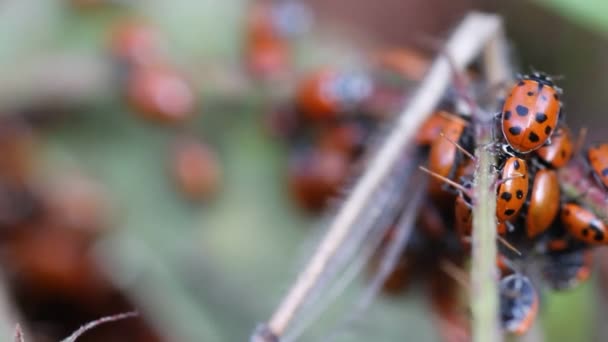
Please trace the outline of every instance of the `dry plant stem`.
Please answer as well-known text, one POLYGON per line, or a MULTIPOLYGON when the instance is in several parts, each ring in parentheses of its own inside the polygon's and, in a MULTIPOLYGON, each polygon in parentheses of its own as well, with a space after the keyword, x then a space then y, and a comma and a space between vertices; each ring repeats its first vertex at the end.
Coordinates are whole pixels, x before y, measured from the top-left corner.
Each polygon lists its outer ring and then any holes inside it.
MULTIPOLYGON (((372 195, 398 160, 405 148, 412 140, 417 130, 434 109, 447 87, 451 79, 450 67, 445 56, 440 56, 435 61, 418 89, 406 107, 400 114, 393 128, 365 172, 329 227, 329 231, 316 252, 265 327, 252 336, 252 341, 267 341, 270 337, 279 339, 283 334, 336 251, 345 239, 360 213, 364 211, 372 195)), ((479 13, 470 13, 456 29, 446 44, 445 51, 451 57, 457 70, 461 70, 479 54, 483 47, 501 25, 498 17, 479 13)))
POLYGON ((137 312, 134 311, 130 312, 122 313, 110 316, 103 317, 99 319, 90 322, 84 325, 77 330, 71 335, 60 342, 73 342, 77 340, 81 336, 88 331, 102 324, 108 323, 135 317, 139 315, 137 312))
MULTIPOLYGON (((493 113, 484 113, 477 110, 475 119, 477 123, 475 135, 477 144, 476 155, 478 162, 475 173, 475 183, 474 196, 471 276, 472 294, 471 299, 472 323, 472 338, 473 342, 502 341, 498 320, 499 305, 498 286, 498 274, 496 263, 497 246, 496 219, 496 181, 495 176, 491 171, 491 166, 495 164, 495 157, 487 147, 492 143, 492 125, 490 119, 493 113)), ((485 73, 489 84, 502 84, 511 78, 510 68, 506 58, 505 40, 501 22, 484 50, 484 61, 485 73)))

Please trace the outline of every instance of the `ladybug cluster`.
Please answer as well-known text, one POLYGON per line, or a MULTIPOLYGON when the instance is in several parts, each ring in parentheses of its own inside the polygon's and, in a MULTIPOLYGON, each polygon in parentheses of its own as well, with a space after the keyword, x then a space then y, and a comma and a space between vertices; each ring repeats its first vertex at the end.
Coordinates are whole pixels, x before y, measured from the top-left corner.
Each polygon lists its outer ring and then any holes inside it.
MULTIPOLYGON (((575 137, 565 123, 560 99, 562 92, 548 75, 540 73, 521 77, 508 91, 494 120, 494 143, 489 147, 497 157, 492 172, 496 172, 496 213, 499 254, 496 261, 501 274, 500 289, 500 311, 502 326, 507 333, 524 334, 532 325, 538 312, 540 285, 555 290, 569 290, 590 277, 592 260, 591 247, 608 243, 604 222, 576 198, 568 197, 560 188, 559 170, 578 160, 575 156, 582 140, 575 137), (539 269, 543 279, 533 279, 530 263, 539 269)), ((357 168, 372 131, 385 121, 391 106, 379 107, 374 104, 395 96, 395 104, 407 100, 408 84, 420 79, 416 72, 400 73, 393 62, 398 59, 402 65, 420 65, 417 71, 429 64, 412 58, 412 54, 393 52, 387 60, 394 59, 392 64, 375 64, 376 69, 363 73, 349 73, 327 68, 316 70, 302 79, 291 104, 281 106, 268 117, 267 124, 273 134, 289 142, 291 148, 288 181, 292 196, 301 207, 316 212, 326 207, 329 199, 336 196, 353 168, 357 168), (385 82, 387 74, 400 77, 400 82, 385 82)), ((469 116, 457 113, 458 89, 449 90, 437 111, 419 129, 415 142, 426 161, 425 169, 431 175, 422 209, 417 218, 415 231, 397 264, 384 283, 386 293, 401 293, 414 278, 427 286, 431 307, 445 325, 440 332, 447 337, 456 335, 467 336, 468 328, 458 290, 464 285, 446 267, 462 271, 470 254, 474 203, 473 189, 476 160, 473 154, 476 144, 474 137, 475 121, 469 116)), ((608 145, 596 145, 586 151, 586 164, 598 187, 606 187, 608 181, 608 145)), ((384 247, 391 240, 394 229, 389 229, 384 242, 370 265, 370 272, 374 273, 381 258, 384 247)), ((480 82, 473 69, 468 71, 471 87, 480 82)))
MULTIPOLYGON (((580 162, 574 157, 581 143, 575 139, 564 121, 560 97, 562 92, 548 75, 539 73, 521 77, 509 90, 495 121, 495 143, 490 147, 498 158, 493 170, 497 174, 496 213, 499 254, 496 261, 502 276, 500 283, 500 318, 505 332, 524 334, 533 323, 539 307, 538 287, 543 285, 555 290, 571 289, 590 277, 592 260, 591 247, 608 244, 606 223, 577 198, 572 198, 560 189, 559 171, 571 162, 580 162), (533 269, 532 265, 539 265, 542 280, 532 278, 533 269)), ((418 240, 427 241, 418 250, 432 248, 432 243, 442 243, 444 250, 455 249, 449 261, 459 266, 470 250, 473 215, 472 208, 475 201, 473 194, 475 158, 472 154, 476 145, 472 133, 475 122, 466 116, 455 114, 453 108, 445 107, 428 119, 419 132, 416 141, 427 157, 427 172, 431 175, 424 215, 420 215, 418 240), (437 216, 429 219, 429 212, 437 216)), ((602 144, 587 149, 585 158, 589 173, 596 181, 596 185, 604 189, 608 183, 608 145, 602 144)), ((404 258, 409 262, 419 260, 405 252, 404 258)))

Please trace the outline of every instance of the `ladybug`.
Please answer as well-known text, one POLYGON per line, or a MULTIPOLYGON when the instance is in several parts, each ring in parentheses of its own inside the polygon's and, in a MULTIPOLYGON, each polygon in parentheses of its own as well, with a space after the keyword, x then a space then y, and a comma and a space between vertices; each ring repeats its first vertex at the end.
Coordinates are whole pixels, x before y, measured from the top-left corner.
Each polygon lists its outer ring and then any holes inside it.
POLYGON ((185 196, 192 200, 207 199, 214 195, 217 191, 221 182, 221 169, 216 155, 210 147, 193 139, 180 141, 175 148, 171 164, 173 176, 176 186, 185 196))
POLYGON ((545 164, 556 169, 564 166, 569 162, 573 155, 574 147, 572 137, 568 128, 564 126, 560 126, 556 130, 551 140, 551 143, 543 146, 535 151, 537 157, 545 164))
POLYGON ((528 153, 541 147, 548 141, 557 125, 561 108, 560 95, 562 90, 555 86, 550 77, 539 73, 526 76, 513 86, 503 106, 501 117, 502 132, 508 144, 516 151, 520 153, 528 153))
POLYGON ((608 188, 608 144, 604 143, 605 144, 600 144, 590 147, 587 151, 586 157, 588 162, 592 169, 592 173, 599 183, 603 185, 606 188, 608 188))
POLYGON ((313 72, 300 83, 296 95, 296 102, 306 118, 316 121, 325 121, 335 119, 341 114, 355 107, 363 102, 372 93, 372 86, 370 78, 366 74, 342 72, 332 69, 325 68, 313 72))
MULTIPOLYGON (((442 130, 444 137, 438 137, 431 145, 428 160, 429 169, 434 172, 445 178, 452 179, 462 158, 462 152, 457 148, 456 143, 462 146, 466 149, 471 145, 468 127, 468 122, 458 117, 454 116, 454 118, 445 124, 442 130)), ((434 178, 430 180, 429 189, 431 196, 441 196, 444 192, 442 187, 443 181, 434 178)))
POLYGON ((426 147, 431 145, 440 135, 445 125, 454 117, 457 119, 460 119, 449 113, 444 111, 439 112, 435 113, 425 121, 418 131, 415 137, 415 141, 418 146, 426 147))
POLYGON ((471 205, 470 200, 464 193, 456 197, 454 209, 455 217, 455 228, 462 241, 466 243, 466 239, 471 236, 472 232, 472 222, 473 218, 471 205))
POLYGON ((525 203, 528 192, 528 168, 525 160, 515 157, 509 157, 504 164, 501 175, 502 182, 498 187, 497 192, 496 215, 498 221, 503 222, 512 219, 518 213, 525 203))
POLYGON ((150 120, 168 123, 174 123, 182 121, 189 117, 194 111, 196 103, 194 90, 187 80, 179 73, 171 68, 155 67, 139 67, 130 74, 127 89, 127 98, 132 107, 142 116, 150 120))
POLYGON ((132 20, 119 23, 112 31, 109 38, 110 40, 109 44, 112 55, 121 60, 130 64, 138 66, 150 65, 155 64, 162 60, 162 44, 160 36, 154 27, 140 20, 132 20))
POLYGON ((269 78, 284 73, 288 68, 291 62, 291 53, 285 41, 276 39, 278 40, 259 40, 249 42, 247 46, 245 60, 247 69, 253 76, 263 78, 269 78))
POLYGON ((608 234, 606 226, 597 216, 590 211, 574 203, 567 203, 563 205, 561 213, 561 220, 567 231, 575 238, 583 242, 593 245, 608 244, 608 234))
POLYGON ((593 259, 590 251, 586 249, 580 249, 576 250, 569 250, 551 253, 548 254, 542 268, 542 274, 547 284, 554 290, 566 290, 571 289, 588 279, 591 274, 591 268, 593 259))
POLYGON ((535 175, 530 197, 525 223, 527 235, 530 238, 537 236, 546 230, 554 220, 558 213, 560 202, 560 189, 557 174, 554 170, 546 169, 540 169, 535 175))
POLYGON ((499 286, 500 302, 500 317, 502 328, 507 332, 521 335, 527 332, 536 318, 539 304, 538 294, 529 278, 519 273, 515 273, 504 277, 500 282, 499 286))

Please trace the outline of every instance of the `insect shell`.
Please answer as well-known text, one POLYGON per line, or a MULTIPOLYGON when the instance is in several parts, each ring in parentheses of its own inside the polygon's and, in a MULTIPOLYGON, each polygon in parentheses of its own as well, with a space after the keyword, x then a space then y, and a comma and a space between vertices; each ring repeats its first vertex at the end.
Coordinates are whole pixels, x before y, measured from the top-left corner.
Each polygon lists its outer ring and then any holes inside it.
POLYGON ((501 174, 501 179, 502 183, 498 186, 497 193, 496 215, 499 222, 503 222, 514 218, 524 205, 528 194, 528 168, 525 160, 515 157, 509 157, 505 162, 501 174))
POLYGON ((535 153, 539 160, 548 166, 556 169, 564 166, 571 160, 574 150, 574 145, 571 134, 568 128, 564 126, 560 126, 556 130, 551 139, 551 143, 542 147, 535 151, 535 153))
POLYGON ((581 241, 591 245, 599 245, 608 244, 608 233, 606 230, 606 224, 601 220, 592 212, 575 203, 567 203, 562 206, 561 215, 561 220, 568 233, 573 237, 581 241))
POLYGON ((560 189, 557 174, 554 170, 546 169, 540 169, 535 174, 532 188, 530 192, 530 197, 527 212, 525 219, 525 225, 528 238, 536 237, 548 229, 558 213, 560 205, 560 189))
POLYGON ((535 73, 524 77, 512 87, 503 107, 501 117, 501 126, 504 137, 508 144, 516 151, 520 153, 528 153, 541 147, 548 141, 557 125, 561 110, 560 94, 561 90, 555 86, 550 77, 539 73, 535 73))

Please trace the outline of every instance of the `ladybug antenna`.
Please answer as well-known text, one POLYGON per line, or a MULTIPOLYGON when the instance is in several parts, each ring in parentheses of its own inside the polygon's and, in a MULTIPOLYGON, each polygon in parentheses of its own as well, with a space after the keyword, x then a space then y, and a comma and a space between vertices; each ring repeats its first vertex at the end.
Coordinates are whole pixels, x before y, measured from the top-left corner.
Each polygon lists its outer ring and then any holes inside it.
POLYGON ((508 249, 515 253, 519 256, 522 256, 522 253, 514 246, 506 240, 506 239, 499 235, 497 235, 497 240, 502 244, 508 249))
POLYGON ((472 160, 475 161, 477 160, 475 156, 473 155, 463 147, 459 144, 448 137, 442 132, 439 133, 440 136, 445 139, 452 144, 464 154, 472 160))
POLYGON ((523 178, 525 175, 521 173, 514 172, 512 176, 502 179, 501 179, 497 181, 497 185, 501 185, 509 181, 516 179, 523 178))
POLYGON ((422 166, 419 166, 419 169, 435 178, 440 180, 454 187, 463 193, 467 194, 469 191, 466 187, 445 177, 426 168, 422 166))

